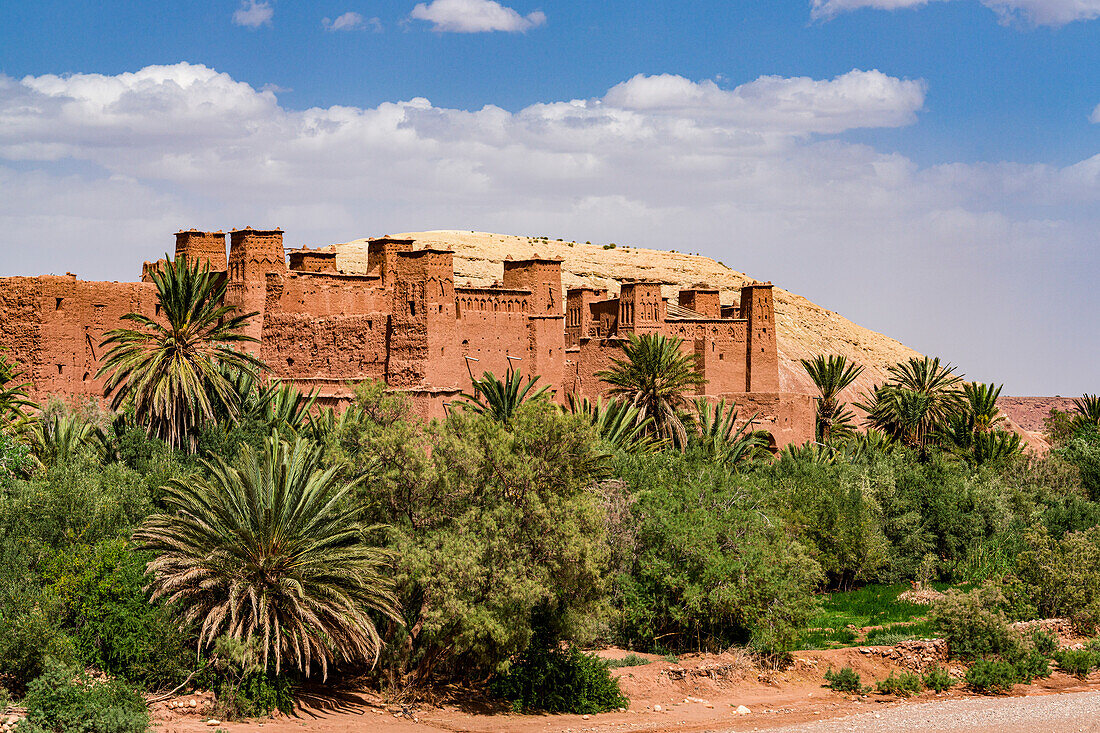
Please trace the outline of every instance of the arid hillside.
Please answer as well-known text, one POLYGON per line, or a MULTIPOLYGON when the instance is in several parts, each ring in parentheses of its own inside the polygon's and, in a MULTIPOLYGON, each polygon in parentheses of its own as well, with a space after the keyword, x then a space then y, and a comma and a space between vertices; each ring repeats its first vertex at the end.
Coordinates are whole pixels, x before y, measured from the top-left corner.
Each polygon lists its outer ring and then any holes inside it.
MULTIPOLYGON (((455 251, 456 282, 460 284, 488 285, 501 278, 503 260, 509 255, 516 259, 535 255, 563 257, 563 287, 586 285, 608 288, 612 293, 619 291, 615 278, 642 278, 665 282, 665 295, 675 298, 678 287, 702 282, 721 289, 722 304, 737 303, 740 285, 751 277, 707 257, 620 245, 608 250, 599 245, 470 231, 432 231, 392 235, 416 240, 420 244, 444 245, 455 251)), ((895 340, 870 330, 777 286, 775 292, 779 337, 781 384, 785 391, 812 393, 813 389, 798 359, 820 353, 842 354, 867 368, 855 388, 861 392, 882 379, 886 367, 918 353, 895 340)), ((350 272, 365 272, 367 260, 367 238, 337 245, 338 268, 350 272)))

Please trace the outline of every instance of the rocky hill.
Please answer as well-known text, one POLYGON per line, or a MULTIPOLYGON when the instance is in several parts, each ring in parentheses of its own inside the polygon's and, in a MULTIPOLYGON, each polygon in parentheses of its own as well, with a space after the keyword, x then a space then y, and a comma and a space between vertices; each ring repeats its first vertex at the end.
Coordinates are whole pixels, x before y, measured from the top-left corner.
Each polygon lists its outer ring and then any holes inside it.
MULTIPOLYGON (((703 282, 720 289, 722 304, 737 303, 740 285, 752 278, 708 257, 619 245, 611 248, 591 244, 470 231, 432 231, 391 235, 416 240, 418 246, 429 243, 453 248, 457 284, 488 285, 502 277, 502 261, 510 254, 515 260, 536 254, 563 258, 563 286, 567 288, 582 285, 605 287, 614 293, 619 290, 615 278, 651 279, 665 283, 665 295, 674 297, 679 287, 703 282)), ((867 368, 854 388, 860 392, 883 380, 886 367, 918 353, 893 339, 860 326, 789 291, 776 287, 775 294, 781 386, 787 392, 814 393, 798 359, 818 354, 841 354, 867 368)), ((337 267, 346 272, 365 272, 367 264, 367 238, 337 245, 337 267)))

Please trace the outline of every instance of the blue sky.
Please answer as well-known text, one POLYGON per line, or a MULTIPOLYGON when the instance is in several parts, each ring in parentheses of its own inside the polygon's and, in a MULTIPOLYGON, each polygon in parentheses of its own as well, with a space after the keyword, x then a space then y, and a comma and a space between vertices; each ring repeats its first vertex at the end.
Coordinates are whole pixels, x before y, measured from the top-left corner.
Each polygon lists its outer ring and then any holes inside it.
POLYGON ((280 224, 294 243, 323 243, 400 230, 455 228, 531 233, 697 251, 777 283, 916 348, 950 358, 975 378, 1003 380, 1009 393, 1066 394, 1100 390, 1100 326, 1096 326, 1100 184, 1100 0, 803 0, 787 2, 550 2, 471 0, 295 2, 288 1, 75 2, 0 3, 0 273, 72 271, 91 278, 132 279, 136 261, 167 249, 175 229, 280 224))

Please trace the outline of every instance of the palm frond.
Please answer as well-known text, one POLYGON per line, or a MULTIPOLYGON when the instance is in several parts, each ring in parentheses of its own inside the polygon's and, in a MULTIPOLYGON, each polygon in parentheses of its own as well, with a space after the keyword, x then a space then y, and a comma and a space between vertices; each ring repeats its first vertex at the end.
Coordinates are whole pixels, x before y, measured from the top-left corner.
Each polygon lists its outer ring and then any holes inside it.
POLYGON ((527 401, 539 399, 547 399, 549 395, 549 387, 536 387, 539 376, 531 376, 525 381, 519 372, 509 368, 503 381, 487 370, 481 379, 473 379, 474 394, 462 393, 463 402, 459 403, 463 408, 477 413, 487 415, 504 424, 508 424, 521 404, 527 401))
POLYGON ((137 422, 173 447, 194 449, 197 429, 202 422, 217 419, 219 409, 231 420, 238 419, 241 411, 240 384, 230 379, 229 369, 252 375, 266 368, 260 360, 235 348, 256 339, 242 332, 247 320, 257 314, 238 314, 235 308, 224 304, 225 280, 220 273, 211 273, 207 264, 169 261, 151 273, 161 308, 160 321, 134 312, 123 317, 136 327, 110 330, 101 345, 108 348, 97 376, 107 376, 105 390, 116 410, 127 402, 132 403, 137 422))
POLYGON ((697 372, 694 355, 683 350, 683 339, 651 334, 639 336, 631 332, 623 346, 624 358, 614 358, 610 369, 596 372, 595 376, 609 385, 608 393, 612 396, 620 397, 639 409, 642 416, 653 420, 652 432, 655 437, 683 445, 687 439, 687 432, 682 419, 682 410, 687 407, 686 393, 706 383, 705 378, 697 372))
POLYGON ((639 409, 633 405, 612 398, 605 402, 600 397, 594 403, 573 393, 568 393, 567 398, 567 409, 574 414, 585 417, 595 428, 600 438, 616 448, 627 452, 650 453, 661 447, 663 442, 654 438, 652 434, 652 419, 647 417, 643 418, 639 409))
POLYGON ((336 480, 337 468, 322 469, 320 448, 303 438, 285 442, 274 432, 257 451, 246 445, 233 466, 219 459, 204 462, 208 478, 175 479, 165 487, 165 512, 151 516, 133 535, 139 544, 157 555, 148 565, 153 599, 165 599, 180 612, 183 622, 198 625, 200 650, 210 648, 220 635, 262 645, 263 665, 279 673, 285 665, 307 674, 317 665, 326 677, 332 663, 376 661, 382 644, 371 614, 392 620, 398 619, 392 583, 384 573, 389 561, 388 553, 366 541, 373 529, 360 524, 360 508, 346 499, 353 486, 336 480))

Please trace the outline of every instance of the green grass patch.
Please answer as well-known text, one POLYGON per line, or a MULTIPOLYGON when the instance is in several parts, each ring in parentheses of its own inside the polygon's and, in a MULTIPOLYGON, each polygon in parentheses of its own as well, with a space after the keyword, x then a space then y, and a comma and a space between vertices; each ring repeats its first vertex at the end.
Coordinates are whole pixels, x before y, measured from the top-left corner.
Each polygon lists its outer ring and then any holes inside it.
MULTIPOLYGON (((858 644, 877 645, 892 644, 902 640, 932 637, 935 631, 927 618, 931 607, 898 600, 898 596, 910 587, 908 583, 885 585, 869 585, 853 591, 828 593, 820 596, 821 609, 800 635, 796 650, 839 648, 858 644), (848 626, 860 628, 876 625, 884 628, 870 631, 865 639, 859 639, 848 626)), ((934 588, 942 591, 951 586, 941 583, 933 583, 934 588)))
POLYGON ((615 659, 607 659, 608 669, 615 669, 625 667, 640 666, 648 664, 650 660, 635 653, 631 653, 621 658, 615 659))
POLYGON ((937 634, 933 624, 927 620, 921 620, 916 622, 889 624, 880 629, 874 629, 868 632, 863 642, 867 645, 892 645, 905 640, 929 638, 936 638, 937 634))

